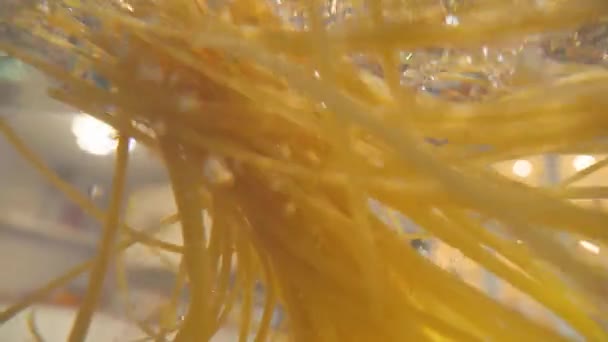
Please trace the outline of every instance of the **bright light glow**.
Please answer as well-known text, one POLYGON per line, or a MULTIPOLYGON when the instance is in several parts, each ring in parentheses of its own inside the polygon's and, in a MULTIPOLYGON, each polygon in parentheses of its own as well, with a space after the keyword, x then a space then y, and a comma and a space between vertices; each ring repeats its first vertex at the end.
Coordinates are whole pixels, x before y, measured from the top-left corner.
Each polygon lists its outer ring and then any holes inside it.
POLYGON ((596 163, 596 159, 592 156, 588 155, 579 155, 575 157, 573 161, 573 165, 576 171, 580 171, 596 163))
POLYGON ((517 160, 513 165, 513 166, 512 170, 514 174, 520 177, 524 178, 530 175, 533 169, 532 165, 529 161, 525 160, 517 160))
POLYGON ((458 26, 459 24, 459 19, 457 16, 453 15, 450 14, 445 17, 445 23, 450 26, 458 26))
MULTIPOLYGON (((110 154, 115 151, 118 144, 116 137, 117 133, 112 127, 94 118, 84 114, 75 116, 72 122, 72 131, 76 138, 79 148, 88 153, 101 156, 110 154)), ((130 140, 129 146, 129 150, 132 150, 136 144, 134 140, 130 140)))
POLYGON ((588 251, 594 254, 599 254, 600 250, 600 247, 588 241, 582 240, 580 242, 579 240, 579 245, 588 251))

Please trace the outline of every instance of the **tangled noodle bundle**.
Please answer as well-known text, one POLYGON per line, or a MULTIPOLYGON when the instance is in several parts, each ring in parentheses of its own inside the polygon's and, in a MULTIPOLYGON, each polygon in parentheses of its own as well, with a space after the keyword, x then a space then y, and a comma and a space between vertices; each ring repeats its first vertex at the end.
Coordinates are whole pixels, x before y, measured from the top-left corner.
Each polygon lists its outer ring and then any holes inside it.
POLYGON ((96 258, 30 294, 0 314, 3 323, 81 273, 91 272, 87 292, 70 334, 69 341, 83 341, 97 305, 110 260, 135 243, 181 255, 175 291, 161 309, 165 318, 155 327, 139 324, 148 341, 208 341, 225 323, 232 310, 239 312, 240 340, 266 341, 280 333, 290 341, 422 341, 431 340, 554 341, 574 338, 603 342, 608 336, 597 318, 608 312, 600 284, 608 284, 608 273, 573 256, 560 239, 565 233, 602 243, 608 242, 607 215, 603 211, 575 206, 569 198, 605 196, 605 188, 571 186, 573 182, 604 166, 603 161, 550 188, 531 187, 505 178, 489 166, 501 161, 547 153, 600 153, 606 150, 608 76, 600 43, 608 8, 606 0, 493 0, 479 1, 383 0, 368 1, 162 0, 54 0, 9 2, 3 6, 1 50, 31 65, 57 81, 50 95, 111 125, 119 132, 111 204, 105 213, 51 172, 3 120, 0 129, 17 150, 72 200, 105 224, 96 258), (180 222, 183 245, 167 243, 122 222, 121 212, 130 138, 154 151, 168 169, 178 212, 162 223, 180 222), (430 236, 451 246, 563 319, 577 334, 569 337, 484 294, 411 248, 410 240, 430 236), (407 235, 369 208, 370 199, 415 221, 424 231, 407 235), (183 320, 177 318, 178 293, 187 285, 189 293, 188 311, 183 320), (282 307, 287 318, 282 328, 270 327, 275 308, 282 307), (260 323, 252 326, 252 306, 261 299, 265 309, 260 323), (203 210, 213 218, 212 226, 203 223, 203 210), (486 229, 491 221, 497 230, 486 229))

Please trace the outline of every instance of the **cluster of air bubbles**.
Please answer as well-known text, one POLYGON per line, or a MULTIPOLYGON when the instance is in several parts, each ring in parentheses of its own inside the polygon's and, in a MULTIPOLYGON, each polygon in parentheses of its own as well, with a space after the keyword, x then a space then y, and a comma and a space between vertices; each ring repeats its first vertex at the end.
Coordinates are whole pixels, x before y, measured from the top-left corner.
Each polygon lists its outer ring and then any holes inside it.
MULTIPOLYGON (((291 25, 294 29, 301 30, 307 30, 309 27, 307 9, 302 6, 302 2, 290 0, 270 0, 270 3, 273 7, 275 11, 283 20, 291 25)), ((326 0, 325 5, 318 9, 323 17, 326 25, 330 26, 338 24, 344 21, 355 14, 355 9, 350 1, 336 0, 326 0)))
MULTIPOLYGON (((453 101, 478 101, 497 92, 503 92, 513 84, 512 79, 520 68, 541 69, 552 63, 578 63, 600 65, 608 65, 608 26, 604 23, 596 23, 572 32, 541 36, 532 36, 519 42, 510 42, 500 46, 483 46, 474 48, 460 49, 437 47, 400 52, 398 70, 393 72, 400 72, 401 85, 416 89, 421 92, 453 101), (535 65, 529 64, 532 59, 535 65)), ((328 0, 320 10, 330 28, 355 15, 364 15, 369 12, 364 4, 355 8, 352 1, 338 0, 328 0)), ((270 0, 271 4, 286 23, 298 30, 305 30, 309 28, 306 8, 301 6, 301 2, 289 0, 270 0)), ((463 24, 458 14, 467 6, 468 2, 457 0, 444 0, 436 3, 438 16, 443 16, 443 20, 438 19, 437 24, 455 26, 463 24)), ((381 79, 386 76, 380 62, 376 59, 360 54, 355 54, 350 56, 355 64, 365 71, 381 79)), ((402 16, 414 10, 399 6, 391 13, 385 13, 385 19, 402 16)))
MULTIPOLYGON (((360 69, 383 80, 387 72, 399 72, 402 86, 412 88, 422 93, 454 101, 477 101, 509 88, 513 76, 520 67, 539 70, 552 63, 578 63, 604 66, 608 64, 608 24, 601 22, 585 26, 575 31, 534 37, 519 42, 509 42, 501 46, 485 46, 463 49, 433 47, 400 52, 397 70, 384 70, 378 59, 356 53, 349 56, 360 69), (534 56, 534 65, 530 65, 530 56, 534 56), (538 51, 542 51, 542 58, 538 58, 538 51)), ((1 38, 17 41, 27 49, 39 51, 44 58, 70 71, 76 63, 76 57, 65 50, 50 47, 25 30, 0 27, 1 38)), ((368 3, 342 0, 327 0, 319 9, 329 29, 354 18, 369 17, 368 3)), ((269 0, 269 4, 284 22, 296 30, 309 30, 308 10, 302 1, 286 0, 269 0)), ((459 26, 465 24, 459 14, 466 7, 468 2, 457 0, 436 1, 437 25, 459 26)), ((384 16, 388 20, 413 13, 419 5, 405 6, 399 1, 387 1, 385 8, 396 7, 384 16)), ((42 21, 39 27, 66 40, 80 49, 84 48, 77 39, 55 29, 42 21)), ((133 12, 135 5, 131 0, 113 0, 113 5, 127 12, 133 12)), ((51 10, 48 1, 22 2, 37 7, 42 14, 51 10)), ((139 70, 141 78, 157 79, 160 75, 150 67, 139 70)), ((22 7, 27 5, 18 6, 16 1, 7 1, 0 6, 0 10, 22 7)), ((90 18, 82 18, 82 23, 91 28, 97 24, 90 18)), ((226 2, 220 0, 207 1, 212 9, 226 2)), ((196 105, 185 98, 181 105, 188 107, 196 105)), ((102 83, 97 75, 86 74, 97 83, 102 83)), ((120 41, 116 45, 118 50, 124 50, 120 41)))
POLYGON ((603 22, 584 26, 575 32, 569 33, 564 33, 553 35, 542 44, 542 47, 549 58, 559 61, 566 62, 572 62, 584 64, 601 65, 605 66, 608 65, 608 24, 603 22))

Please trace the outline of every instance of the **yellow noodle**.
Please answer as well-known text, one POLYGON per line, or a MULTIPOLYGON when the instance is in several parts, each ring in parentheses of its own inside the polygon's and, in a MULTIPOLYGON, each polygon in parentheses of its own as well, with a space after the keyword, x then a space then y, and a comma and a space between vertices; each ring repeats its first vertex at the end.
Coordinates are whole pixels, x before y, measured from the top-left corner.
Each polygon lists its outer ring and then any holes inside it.
POLYGON ((80 307, 68 339, 71 342, 75 342, 84 341, 95 310, 100 298, 106 271, 110 262, 110 258, 112 254, 113 245, 118 234, 119 228, 121 201, 125 185, 128 156, 129 136, 120 136, 118 144, 113 183, 110 203, 97 258, 92 268, 89 278, 87 291, 84 298, 82 306, 80 307))
POLYGON ((38 328, 37 329, 35 314, 34 310, 30 310, 30 311, 27 316, 27 323, 28 329, 31 335, 35 342, 44 342, 44 339, 38 328))

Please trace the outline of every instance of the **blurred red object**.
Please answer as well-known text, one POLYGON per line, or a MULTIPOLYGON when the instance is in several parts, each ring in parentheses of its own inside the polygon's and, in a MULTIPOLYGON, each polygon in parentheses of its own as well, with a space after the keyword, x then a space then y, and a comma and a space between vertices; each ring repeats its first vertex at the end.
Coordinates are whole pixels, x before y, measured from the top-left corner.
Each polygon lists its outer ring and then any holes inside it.
POLYGON ((58 292, 51 297, 51 304, 60 306, 65 307, 74 307, 79 305, 81 301, 80 296, 74 294, 67 290, 63 290, 58 292))

